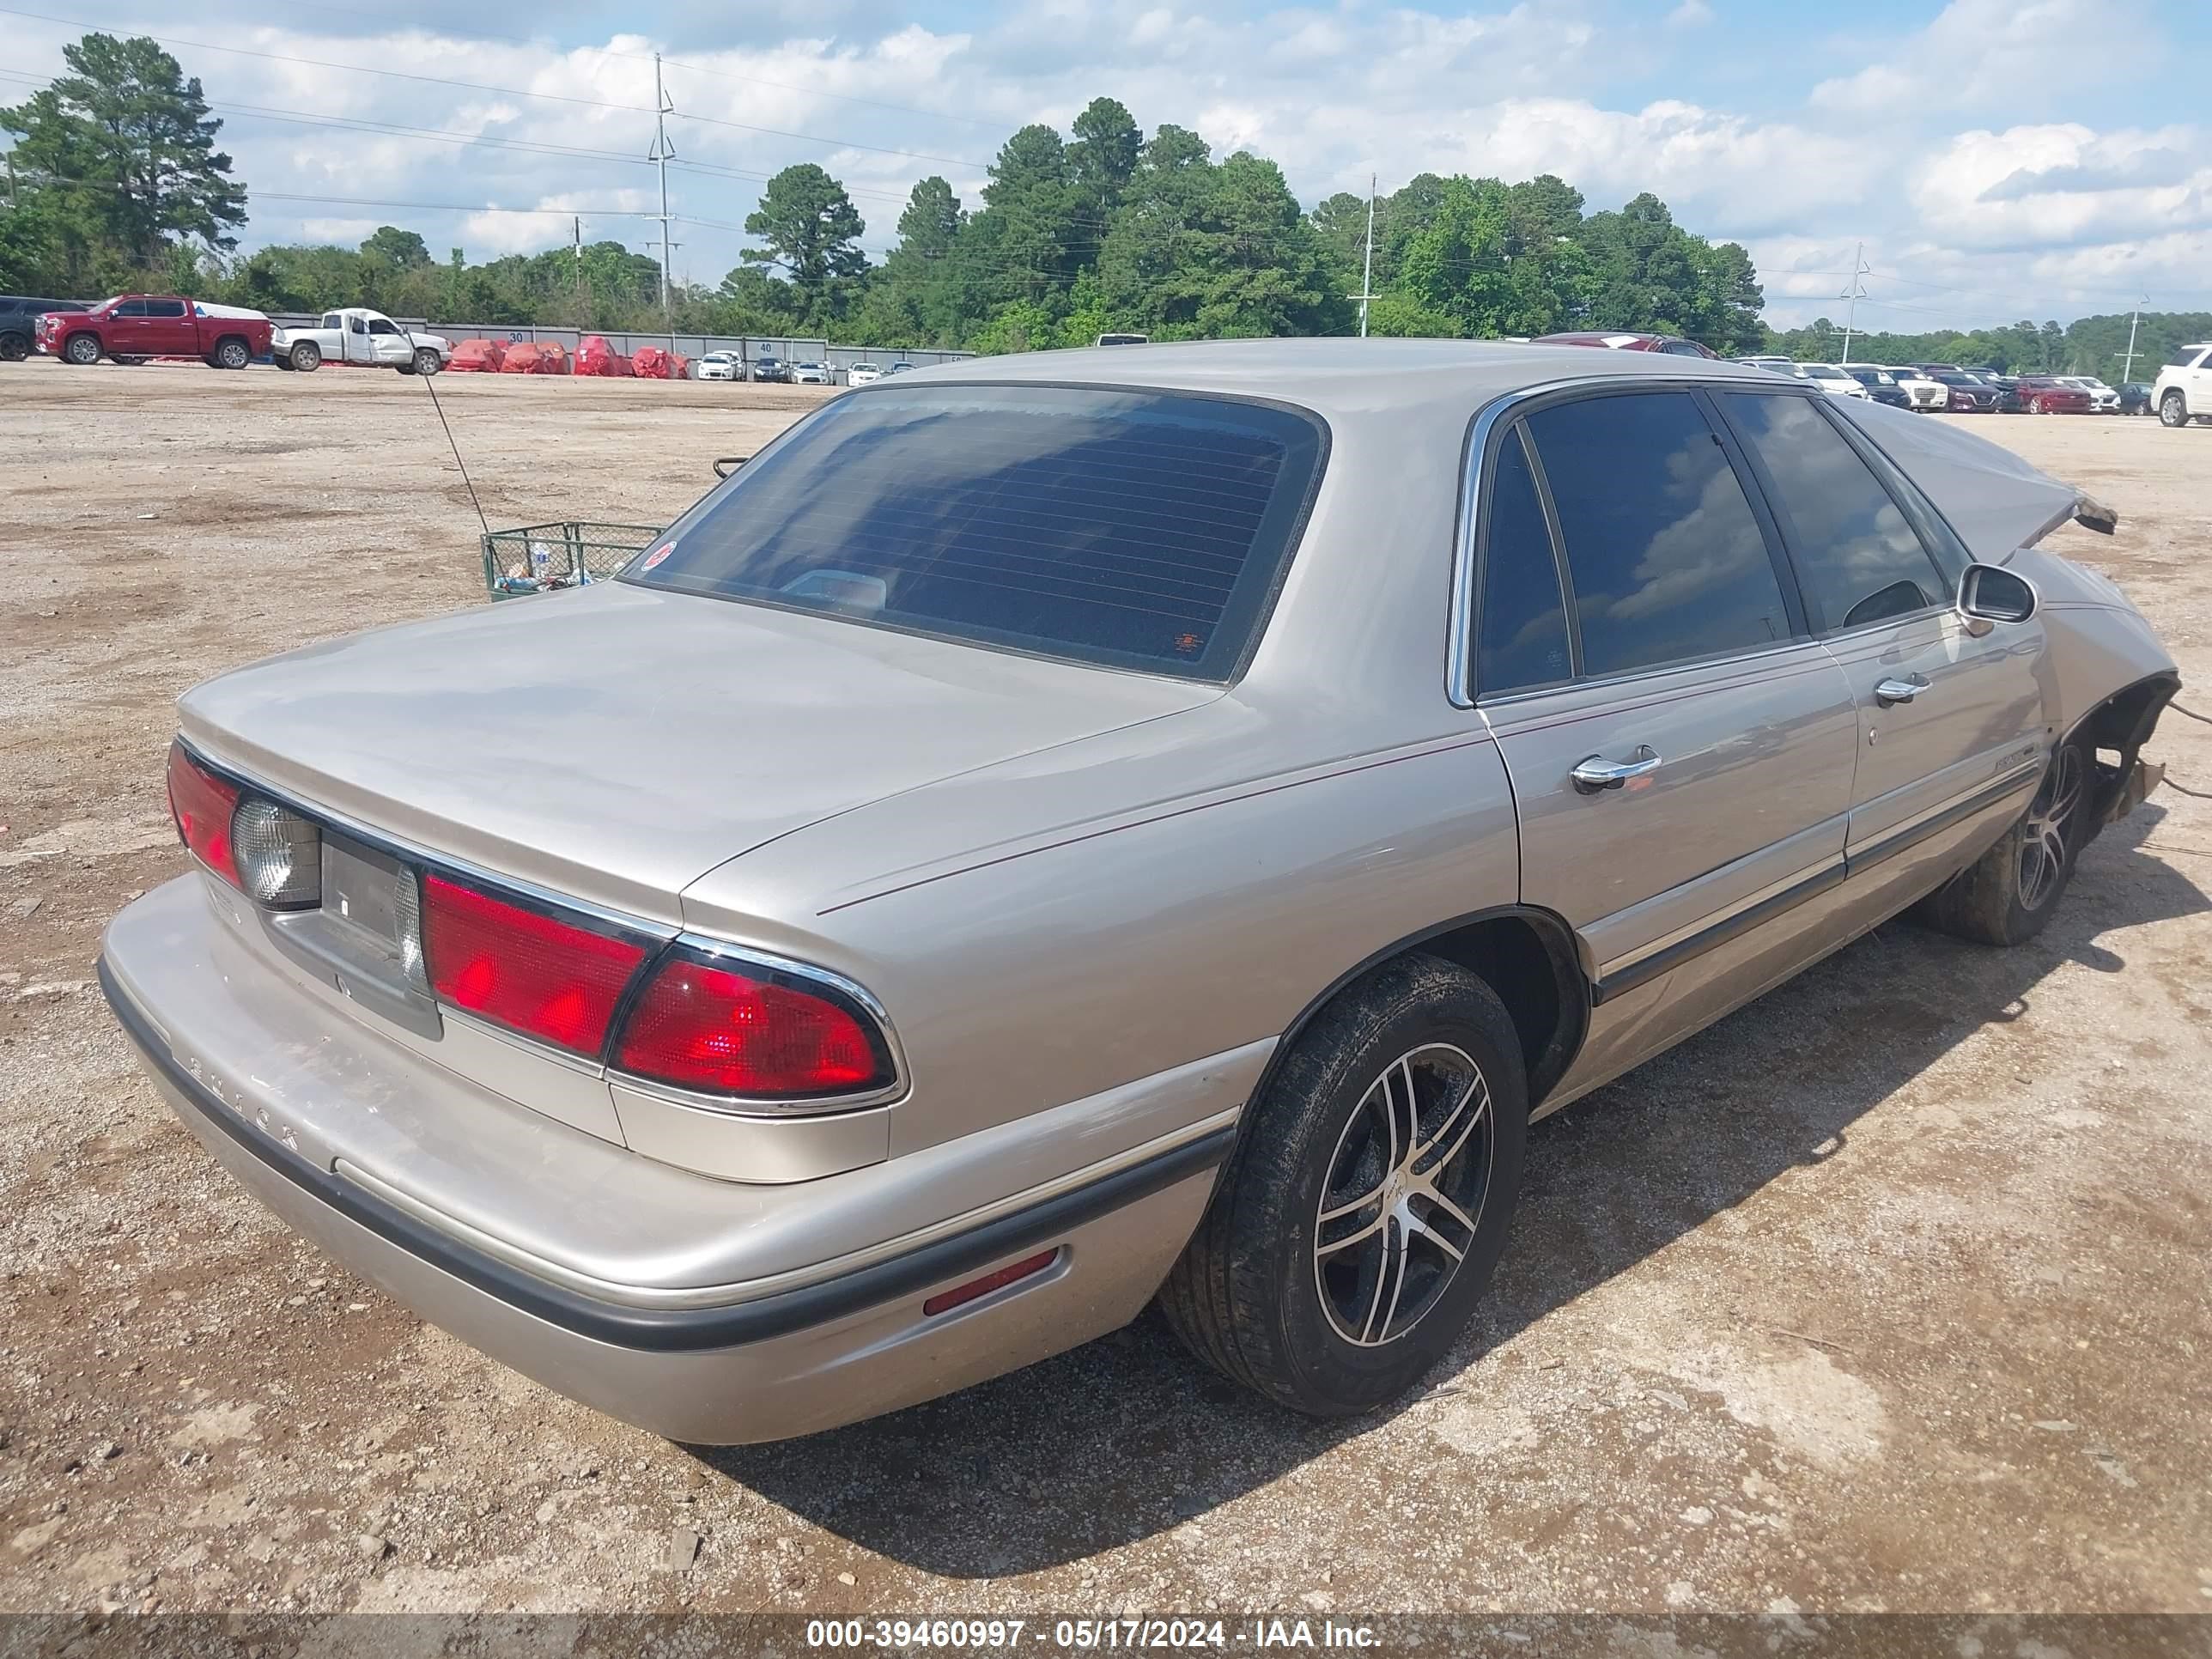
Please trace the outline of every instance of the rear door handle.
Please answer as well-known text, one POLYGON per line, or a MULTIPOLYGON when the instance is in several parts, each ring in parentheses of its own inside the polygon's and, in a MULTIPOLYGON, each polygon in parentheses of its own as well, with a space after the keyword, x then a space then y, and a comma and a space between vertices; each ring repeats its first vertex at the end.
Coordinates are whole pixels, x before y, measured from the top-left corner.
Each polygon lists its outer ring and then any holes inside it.
POLYGON ((1632 758, 1623 763, 1595 755, 1585 758, 1572 769, 1570 776, 1579 793, 1591 793, 1623 787, 1629 780, 1652 774, 1662 765, 1662 759, 1648 744, 1639 746, 1632 758))
POLYGON ((1920 694, 1931 690, 1930 683, 1923 677, 1915 674, 1905 678, 1887 678, 1878 683, 1874 690, 1878 702, 1884 706, 1911 702, 1920 694))

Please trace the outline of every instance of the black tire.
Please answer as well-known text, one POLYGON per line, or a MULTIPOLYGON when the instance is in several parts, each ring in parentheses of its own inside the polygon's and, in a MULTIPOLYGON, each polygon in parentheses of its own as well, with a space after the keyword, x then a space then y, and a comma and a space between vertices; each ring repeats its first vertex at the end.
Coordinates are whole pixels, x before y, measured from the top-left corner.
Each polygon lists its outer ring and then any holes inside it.
POLYGON ((82 332, 70 336, 64 343, 61 355, 66 362, 77 366, 89 366, 98 362, 102 350, 98 336, 89 333, 82 332))
POLYGON ((320 367, 323 358, 319 347, 311 341, 301 341, 291 345, 289 354, 292 368, 298 373, 312 373, 320 367))
POLYGON ((293 366, 288 356, 283 354, 276 354, 272 358, 272 362, 276 368, 284 372, 293 372, 293 366))
POLYGON ((2158 413, 2161 424, 2172 429, 2188 425, 2190 418, 2183 392, 2177 388, 2166 392, 2159 403, 2158 413))
POLYGON ((1937 930, 1972 942, 1997 946, 2018 945, 2035 937, 2051 920, 2064 894, 2091 824, 2090 799, 2095 772, 2093 751, 2078 739, 2060 744, 2027 810, 1972 864, 1915 908, 1916 917, 1937 930))
POLYGON ((431 375, 439 373, 443 367, 443 361, 434 348, 418 348, 414 354, 411 371, 420 375, 431 375))
POLYGON ((1450 1348, 1467 1326, 1503 1249, 1520 1184, 1528 1107, 1516 1030, 1498 996, 1474 973, 1439 958, 1415 954, 1384 964, 1346 989, 1307 1025, 1252 1106, 1210 1207, 1159 1295, 1166 1321, 1194 1353, 1225 1376, 1290 1408, 1324 1418, 1364 1413, 1404 1393, 1450 1348), (1458 1214, 1437 1204, 1444 1188, 1452 1191, 1458 1214))
POLYGON ((27 356, 30 343, 26 337, 16 334, 0 334, 0 362, 21 362, 27 356))
POLYGON ((245 339, 235 337, 227 337, 217 343, 212 356, 213 366, 228 370, 244 370, 251 362, 252 355, 250 346, 245 339))

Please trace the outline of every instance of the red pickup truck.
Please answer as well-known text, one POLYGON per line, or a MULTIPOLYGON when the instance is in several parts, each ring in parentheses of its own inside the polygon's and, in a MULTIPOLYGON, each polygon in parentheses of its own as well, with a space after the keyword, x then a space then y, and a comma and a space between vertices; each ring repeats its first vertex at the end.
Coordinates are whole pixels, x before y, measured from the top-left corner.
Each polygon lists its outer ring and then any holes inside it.
POLYGON ((271 324, 264 313, 173 296, 132 295, 111 298, 83 313, 49 313, 38 319, 35 349, 75 365, 93 365, 104 356, 126 364, 161 356, 198 356, 213 367, 238 369, 270 351, 271 324))

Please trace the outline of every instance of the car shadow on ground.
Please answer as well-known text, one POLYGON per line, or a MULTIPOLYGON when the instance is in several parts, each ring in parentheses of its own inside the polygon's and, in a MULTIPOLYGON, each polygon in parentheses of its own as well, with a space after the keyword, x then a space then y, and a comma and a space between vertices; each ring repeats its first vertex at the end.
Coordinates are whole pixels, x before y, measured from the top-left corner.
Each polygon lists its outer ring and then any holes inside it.
MULTIPOLYGON (((2067 963, 2117 974, 2129 963, 2107 940, 2128 929, 2212 909, 2212 902, 2184 874, 2145 848, 2164 814, 2148 807, 2109 830, 2084 856, 2073 889, 2042 937, 2011 951, 1973 947, 1896 921, 1532 1131, 1528 1176, 1510 1247, 1475 1324, 1420 1390, 1442 1388, 1491 1348, 1789 1172, 1826 1161, 1844 1148, 1853 1124, 1978 1030, 2021 1018, 2041 981, 2067 963)), ((934 1574, 979 1579, 1040 1571, 1143 1539, 1267 1484, 1346 1439, 1374 1431, 1408 1402, 1351 1421, 1315 1423, 1265 1405, 1188 1358, 1152 1310, 1130 1328, 1026 1370, 879 1419, 778 1445, 693 1449, 708 1466, 864 1548, 934 1574)))

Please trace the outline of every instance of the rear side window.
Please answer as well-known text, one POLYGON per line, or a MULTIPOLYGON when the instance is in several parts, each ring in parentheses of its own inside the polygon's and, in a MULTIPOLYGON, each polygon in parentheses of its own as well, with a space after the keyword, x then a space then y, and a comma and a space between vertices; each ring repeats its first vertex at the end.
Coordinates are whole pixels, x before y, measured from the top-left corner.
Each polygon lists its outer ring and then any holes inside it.
POLYGON ((181 318, 186 314, 184 303, 180 301, 155 300, 146 301, 146 314, 150 317, 167 319, 181 318))
POLYGON ((1792 626, 1761 528, 1723 446, 1690 393, 1670 392, 1589 398, 1537 411, 1525 422, 1551 490, 1571 578, 1586 676, 1601 677, 1674 661, 1752 649, 1791 637, 1792 626))
POLYGON ((1481 605, 1477 666, 1477 693, 1491 696, 1570 678, 1572 666, 1555 552, 1518 429, 1507 434, 1498 450, 1483 532, 1481 605))
POLYGON ((1797 569, 1806 604, 1816 630, 1852 628, 1925 610, 1940 603, 1944 584, 1917 533, 1883 485, 1846 440, 1808 399, 1795 397, 1727 393, 1723 399, 1730 418, 1771 480, 1774 505, 1797 569))
POLYGON ((1325 431, 1316 417, 1273 406, 1185 395, 1069 388, 967 386, 873 391, 831 402, 738 472, 625 573, 625 580, 794 609, 1091 663, 1215 681, 1231 676, 1262 623, 1325 455, 1325 431))

